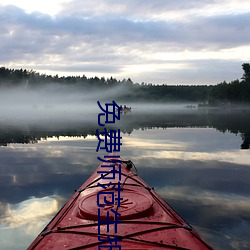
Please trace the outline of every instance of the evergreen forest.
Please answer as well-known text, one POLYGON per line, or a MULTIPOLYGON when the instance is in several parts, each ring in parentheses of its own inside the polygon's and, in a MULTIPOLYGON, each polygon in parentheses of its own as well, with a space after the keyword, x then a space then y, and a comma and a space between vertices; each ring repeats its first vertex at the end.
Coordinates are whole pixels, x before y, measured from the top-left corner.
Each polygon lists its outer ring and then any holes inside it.
POLYGON ((140 101, 157 102, 175 102, 179 101, 188 102, 199 102, 201 106, 214 106, 238 104, 250 104, 250 64, 247 63, 242 64, 243 74, 240 80, 238 79, 228 82, 224 81, 215 85, 167 85, 169 84, 156 85, 149 83, 134 83, 130 78, 121 80, 118 80, 112 77, 106 79, 103 77, 92 77, 88 78, 84 75, 80 76, 64 76, 60 77, 57 75, 54 76, 45 74, 41 74, 33 70, 19 69, 11 69, 3 67, 0 67, 0 88, 13 88, 18 87, 30 89, 37 89, 54 84, 61 85, 65 85, 73 88, 77 88, 85 93, 92 90, 97 90, 99 91, 113 89, 116 87, 120 89, 118 96, 120 100, 132 102, 140 101))

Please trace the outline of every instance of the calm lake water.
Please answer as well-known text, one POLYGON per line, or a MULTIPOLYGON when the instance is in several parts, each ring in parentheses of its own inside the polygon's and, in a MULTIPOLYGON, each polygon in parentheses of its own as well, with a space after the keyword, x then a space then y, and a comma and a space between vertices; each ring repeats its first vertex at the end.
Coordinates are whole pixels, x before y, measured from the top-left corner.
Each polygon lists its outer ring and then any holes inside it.
MULTIPOLYGON (((250 249, 250 152, 249 148, 250 136, 250 110, 200 110, 196 108, 188 109, 183 106, 161 106, 153 108, 134 106, 131 113, 121 114, 121 120, 109 128, 119 128, 122 133, 122 143, 120 155, 125 159, 131 159, 137 167, 140 176, 151 186, 183 217, 216 249, 250 249)), ((35 106, 35 111, 40 116, 20 117, 8 117, 0 118, 0 235, 1 249, 25 249, 73 193, 92 173, 99 163, 97 157, 107 155, 105 150, 96 152, 98 141, 95 135, 96 129, 100 129, 97 118, 98 114, 92 111, 85 114, 66 111, 55 115, 53 110, 43 114, 43 109, 35 106)))

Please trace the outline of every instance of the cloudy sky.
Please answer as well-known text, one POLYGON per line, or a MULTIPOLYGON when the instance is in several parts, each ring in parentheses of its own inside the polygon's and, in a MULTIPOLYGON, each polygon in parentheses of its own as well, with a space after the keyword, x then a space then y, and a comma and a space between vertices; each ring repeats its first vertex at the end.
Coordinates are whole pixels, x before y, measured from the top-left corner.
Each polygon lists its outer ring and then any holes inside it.
POLYGON ((250 61, 250 0, 244 0, 151 0, 128 0, 124 1, 110 0, 45 0, 41 1, 27 0, 0 0, 0 66, 11 68, 21 68, 32 69, 41 73, 65 75, 80 75, 104 77, 112 76, 121 79, 130 77, 134 82, 145 82, 157 84, 215 84, 224 80, 229 81, 241 78, 243 73, 241 67, 242 63, 250 61))

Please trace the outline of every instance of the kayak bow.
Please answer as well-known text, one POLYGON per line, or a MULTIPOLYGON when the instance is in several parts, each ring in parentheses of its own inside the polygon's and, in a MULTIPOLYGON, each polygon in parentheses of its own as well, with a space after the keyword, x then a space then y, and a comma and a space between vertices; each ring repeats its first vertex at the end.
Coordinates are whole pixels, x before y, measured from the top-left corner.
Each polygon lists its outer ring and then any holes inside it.
POLYGON ((149 186, 138 176, 136 172, 132 171, 133 165, 132 161, 125 161, 115 154, 110 154, 107 160, 99 165, 97 169, 90 177, 74 194, 71 198, 37 237, 28 249, 122 249, 126 250, 141 249, 190 249, 194 250, 203 249, 212 249, 190 225, 174 211, 172 207, 167 203, 149 186), (112 248, 103 248, 111 243, 107 242, 108 239, 117 239, 117 245, 121 246, 120 248, 116 247, 112 241, 112 248), (116 191, 120 187, 120 192, 116 191))

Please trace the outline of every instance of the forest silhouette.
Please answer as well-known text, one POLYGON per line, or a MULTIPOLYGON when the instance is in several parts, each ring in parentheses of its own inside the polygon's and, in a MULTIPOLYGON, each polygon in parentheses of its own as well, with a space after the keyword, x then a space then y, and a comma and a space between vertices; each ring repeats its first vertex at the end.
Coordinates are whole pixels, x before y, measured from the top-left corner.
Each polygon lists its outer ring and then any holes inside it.
POLYGON ((60 77, 57 75, 54 76, 45 74, 41 74, 33 70, 19 69, 11 69, 3 67, 0 68, 0 87, 5 88, 12 88, 16 87, 30 89, 49 86, 54 84, 65 85, 69 87, 86 93, 93 90, 110 90, 116 87, 120 87, 121 91, 116 94, 116 98, 121 101, 134 102, 139 102, 143 101, 152 102, 172 102, 181 101, 200 102, 202 106, 218 106, 232 104, 250 104, 250 64, 246 63, 242 64, 243 74, 242 78, 228 82, 224 81, 215 85, 171 85, 169 84, 155 85, 151 83, 134 83, 130 78, 121 80, 111 77, 106 79, 103 77, 92 77, 88 78, 84 75, 80 76, 64 76, 60 77))

